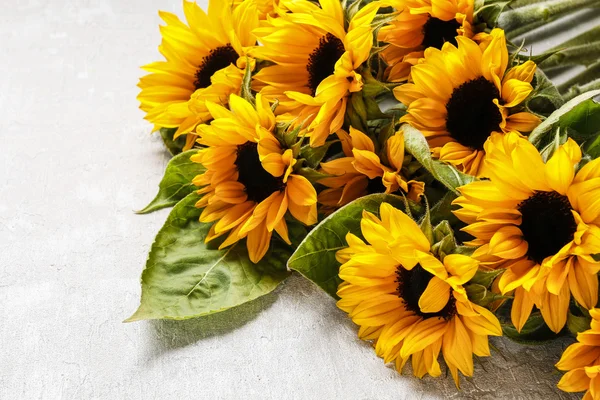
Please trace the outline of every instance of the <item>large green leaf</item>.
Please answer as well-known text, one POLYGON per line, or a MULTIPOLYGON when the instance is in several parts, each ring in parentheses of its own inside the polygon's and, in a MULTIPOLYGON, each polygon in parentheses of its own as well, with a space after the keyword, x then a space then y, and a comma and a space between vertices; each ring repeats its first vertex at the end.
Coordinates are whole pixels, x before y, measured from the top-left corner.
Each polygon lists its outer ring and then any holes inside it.
POLYGON ((137 212, 141 214, 149 213, 163 208, 172 206, 198 188, 192 182, 194 177, 205 172, 205 168, 201 165, 190 160, 191 156, 197 153, 197 150, 190 150, 173 157, 169 162, 166 169, 165 174, 159 185, 159 191, 155 198, 143 209, 137 212))
POLYGON ((332 297, 337 298, 336 294, 338 286, 341 282, 338 275, 340 265, 335 256, 337 251, 347 246, 346 234, 350 232, 362 238, 360 225, 363 209, 379 215, 379 207, 382 202, 386 202, 404 210, 405 206, 402 198, 394 195, 374 194, 360 198, 340 209, 326 218, 309 233, 289 260, 288 267, 293 270, 297 271, 320 287, 332 297))
POLYGON ((245 243, 241 242, 222 250, 218 250, 215 244, 205 244, 204 240, 210 228, 210 224, 200 223, 198 219, 201 211, 194 206, 199 196, 193 192, 174 207, 165 224, 158 234, 153 244, 141 278, 142 292, 140 307, 126 322, 150 319, 185 319, 207 315, 228 309, 260 297, 274 290, 289 274, 284 264, 292 253, 292 248, 279 239, 274 238, 266 255, 258 264, 253 264, 249 259, 245 243))
POLYGON ((561 117, 572 110, 581 103, 596 96, 600 95, 600 90, 594 90, 582 94, 574 98, 566 103, 560 108, 554 112, 535 129, 529 136, 529 141, 535 145, 539 145, 547 135, 551 133, 558 124, 561 117))
POLYGON ((160 128, 160 134, 162 139, 164 143, 171 155, 175 155, 180 154, 186 142, 185 135, 181 136, 174 140, 174 134, 177 130, 177 128, 160 128))
POLYGON ((437 180, 456 194, 458 194, 457 188, 472 182, 475 178, 460 172, 450 165, 445 164, 439 161, 432 159, 431 152, 427 141, 421 132, 406 123, 402 128, 404 132, 405 146, 406 151, 418 160, 424 168, 426 168, 433 176, 437 180))
POLYGON ((588 137, 593 136, 600 132, 600 104, 592 100, 586 100, 575 107, 570 111, 559 118, 559 124, 562 129, 568 128, 573 130, 584 137, 588 137))

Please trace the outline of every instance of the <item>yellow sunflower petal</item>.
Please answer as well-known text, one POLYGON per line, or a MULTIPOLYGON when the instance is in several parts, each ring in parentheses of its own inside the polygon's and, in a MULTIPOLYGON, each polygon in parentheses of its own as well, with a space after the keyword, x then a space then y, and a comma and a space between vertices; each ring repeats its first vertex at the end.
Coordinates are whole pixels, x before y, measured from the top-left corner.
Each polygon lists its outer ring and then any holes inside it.
POLYGON ((444 308, 448 302, 450 297, 450 287, 447 283, 435 276, 430 281, 419 299, 418 304, 422 313, 434 313, 438 312, 444 308))

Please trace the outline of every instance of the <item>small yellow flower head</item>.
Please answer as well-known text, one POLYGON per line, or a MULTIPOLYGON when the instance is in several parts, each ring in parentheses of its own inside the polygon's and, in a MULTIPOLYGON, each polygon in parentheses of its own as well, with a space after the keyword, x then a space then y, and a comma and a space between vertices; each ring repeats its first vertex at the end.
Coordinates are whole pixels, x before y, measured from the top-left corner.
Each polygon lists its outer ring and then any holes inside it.
POLYGON ((307 0, 279 0, 279 6, 287 11, 279 13, 277 18, 271 18, 254 32, 263 45, 252 49, 250 55, 276 64, 260 70, 255 77, 257 89, 271 101, 279 100, 278 113, 282 113, 280 119, 307 128, 311 146, 322 146, 329 135, 335 133, 342 127, 348 99, 351 93, 361 91, 364 82, 357 70, 369 57, 373 43, 373 30, 371 23, 382 3, 373 2, 360 9, 353 17, 347 28, 342 6, 340 0, 321 0, 318 5, 307 0))
POLYGON ((294 173, 295 160, 291 149, 284 149, 274 135, 275 117, 267 100, 259 94, 256 100, 256 108, 237 95, 232 95, 229 100, 230 110, 214 103, 206 103, 214 119, 210 125, 200 125, 197 132, 199 136, 198 143, 204 146, 191 160, 203 164, 206 169, 205 173, 196 177, 192 183, 200 187, 199 194, 204 195, 195 206, 203 209, 200 218, 201 222, 214 223, 206 239, 207 242, 223 235, 228 235, 219 248, 225 248, 246 237, 250 260, 256 263, 261 260, 267 252, 274 231, 286 242, 290 244, 285 216, 288 210, 292 217, 309 226, 317 222, 317 194, 311 183, 304 177, 294 173))
POLYGON ((232 93, 239 93, 241 86, 247 54, 248 49, 256 44, 256 36, 251 32, 260 26, 255 4, 247 1, 237 7, 232 7, 230 2, 219 0, 209 0, 209 10, 208 14, 194 2, 183 0, 183 8, 187 25, 175 15, 167 12, 159 12, 166 25, 161 27, 162 42, 159 49, 165 60, 152 63, 142 68, 150 73, 141 78, 138 85, 141 91, 138 97, 141 109, 146 112, 146 119, 154 124, 155 128, 177 128, 175 137, 189 133, 185 149, 191 148, 194 143, 196 136, 193 132, 196 126, 211 119, 211 115, 205 102, 225 104, 232 93))
POLYGON ((456 37, 458 46, 446 42, 441 50, 430 48, 425 51, 423 59, 411 69, 412 82, 396 87, 394 93, 397 99, 408 106, 407 114, 400 120, 411 124, 426 136, 435 157, 456 167, 461 171, 471 175, 483 176, 482 166, 486 153, 484 144, 493 133, 530 132, 540 123, 540 118, 528 112, 512 110, 527 98, 533 90, 531 83, 536 67, 532 60, 508 70, 508 53, 504 31, 495 28, 489 35, 480 36, 485 39, 482 44, 463 36, 456 37))
POLYGON ((380 218, 371 213, 364 211, 361 223, 361 231, 365 241, 350 233, 346 237, 349 247, 338 251, 337 258, 342 264, 339 271, 342 282, 337 293, 340 298, 337 306, 345 311, 359 327, 359 338, 375 341, 375 352, 387 362, 395 362, 396 369, 401 372, 406 362, 411 359, 415 376, 422 377, 426 374, 433 376, 442 375, 438 359, 440 351, 457 385, 459 381, 458 371, 467 376, 473 376, 473 354, 480 356, 489 356, 488 336, 498 336, 502 334, 500 323, 490 311, 469 301, 463 286, 477 273, 479 261, 465 255, 451 254, 440 260, 431 253, 431 244, 419 227, 410 217, 385 202, 380 208, 380 218))

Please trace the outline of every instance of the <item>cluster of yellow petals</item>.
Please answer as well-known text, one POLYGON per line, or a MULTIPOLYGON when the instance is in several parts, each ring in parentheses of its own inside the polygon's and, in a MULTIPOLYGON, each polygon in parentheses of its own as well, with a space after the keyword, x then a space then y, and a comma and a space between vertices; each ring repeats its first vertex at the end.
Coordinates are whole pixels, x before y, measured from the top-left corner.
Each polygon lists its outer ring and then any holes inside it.
POLYGON ((322 191, 318 196, 319 203, 329 207, 338 208, 360 197, 370 194, 368 186, 370 180, 377 180, 380 186, 385 188, 385 193, 394 193, 400 190, 413 200, 419 200, 424 191, 424 183, 406 179, 401 173, 404 163, 405 156, 403 131, 400 130, 386 140, 383 151, 386 155, 389 166, 385 165, 377 154, 373 140, 362 132, 351 127, 349 134, 341 129, 337 134, 342 144, 343 151, 346 157, 339 158, 328 162, 321 163, 322 172, 332 176, 320 180, 319 183, 329 188, 322 191))

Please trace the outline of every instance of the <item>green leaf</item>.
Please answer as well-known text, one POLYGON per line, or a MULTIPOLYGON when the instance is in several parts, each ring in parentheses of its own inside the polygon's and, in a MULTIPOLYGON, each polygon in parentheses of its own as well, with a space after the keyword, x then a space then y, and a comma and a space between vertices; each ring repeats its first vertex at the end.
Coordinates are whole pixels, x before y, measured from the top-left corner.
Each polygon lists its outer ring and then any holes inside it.
POLYGON ((168 150, 172 155, 176 155, 182 152, 183 147, 184 147, 186 142, 185 135, 183 135, 174 140, 173 139, 174 135, 178 128, 161 128, 159 132, 163 141, 168 150))
POLYGON ((475 10, 477 10, 474 15, 477 21, 486 23, 490 27, 496 27, 499 16, 500 16, 513 0, 486 0, 482 7, 476 7, 475 10))
POLYGON ((534 90, 526 101, 526 108, 530 111, 536 114, 545 116, 549 115, 563 105, 564 101, 559 91, 552 81, 539 69, 537 69, 534 76, 532 83, 534 90))
POLYGON ((211 314, 231 308, 255 299, 272 291, 290 274, 284 264, 291 254, 291 247, 275 237, 265 257, 257 265, 250 262, 244 241, 219 251, 214 244, 205 244, 204 241, 211 225, 199 222, 200 209, 194 207, 199 195, 192 193, 174 207, 154 242, 141 278, 142 292, 140 307, 126 322, 150 319, 187 319, 211 314))
POLYGON ((363 209, 378 215, 380 203, 387 202, 400 209, 404 210, 404 203, 402 198, 394 195, 374 194, 360 198, 338 210, 326 218, 310 232, 302 242, 287 263, 289 268, 298 272, 317 285, 332 297, 338 298, 336 292, 341 281, 338 275, 340 265, 335 256, 337 251, 347 247, 346 234, 350 232, 362 238, 360 226, 363 209))
POLYGON ((451 223, 457 220, 457 219, 452 212, 452 203, 458 196, 453 192, 447 192, 431 209, 431 220, 432 224, 438 224, 443 220, 447 220, 451 223))
POLYGON ((600 104, 592 100, 586 100, 575 107, 570 111, 563 115, 559 119, 559 126, 563 129, 569 128, 576 131, 581 135, 585 137, 594 136, 600 132, 600 104))
POLYGON ((475 178, 460 172, 450 165, 445 164, 439 161, 432 159, 430 149, 426 139, 421 132, 406 123, 402 128, 404 132, 405 144, 405 149, 420 162, 422 166, 428 170, 433 176, 437 180, 453 192, 458 195, 457 188, 474 181, 475 178))
POLYGON ((595 90, 593 91, 587 92, 576 97, 566 103, 559 109, 554 112, 533 131, 529 136, 529 141, 535 145, 539 144, 540 141, 556 127, 559 122, 561 117, 571 111, 578 105, 583 102, 596 96, 600 95, 600 90, 595 90))
POLYGON ((155 198, 143 209, 137 212, 139 214, 144 214, 175 205, 180 200, 197 189, 197 188, 192 182, 195 176, 205 173, 205 168, 200 164, 189 160, 192 155, 197 154, 197 150, 190 150, 173 157, 168 164, 163 178, 159 184, 159 191, 155 198))

